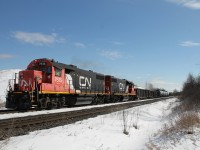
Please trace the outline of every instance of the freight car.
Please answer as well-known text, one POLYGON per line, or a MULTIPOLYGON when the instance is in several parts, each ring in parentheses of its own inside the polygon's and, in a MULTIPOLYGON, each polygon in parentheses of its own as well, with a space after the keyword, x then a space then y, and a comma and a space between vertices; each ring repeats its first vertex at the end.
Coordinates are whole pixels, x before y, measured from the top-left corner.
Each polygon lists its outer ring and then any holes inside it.
POLYGON ((149 90, 141 87, 135 87, 136 95, 136 99, 141 99, 154 98, 159 97, 157 95, 157 91, 153 90, 149 90))
POLYGON ((134 90, 135 88, 136 95, 136 99, 141 99, 154 98, 165 97, 169 96, 169 94, 166 90, 162 89, 156 89, 150 90, 140 87, 135 87, 134 90))
POLYGON ((166 90, 162 89, 158 89, 154 90, 156 91, 158 97, 165 97, 169 96, 169 94, 166 90))
POLYGON ((6 108, 10 108, 22 110, 27 110, 34 106, 38 109, 50 109, 54 107, 59 108, 65 106, 63 105, 72 106, 82 104, 97 104, 102 103, 117 102, 136 99, 136 93, 134 89, 134 85, 132 82, 125 79, 120 79, 109 75, 105 75, 91 71, 84 70, 72 65, 63 64, 53 60, 44 58, 45 59, 36 59, 31 62, 27 67, 27 69, 19 72, 18 77, 19 78, 15 77, 13 85, 9 81, 9 88, 6 99, 6 108))

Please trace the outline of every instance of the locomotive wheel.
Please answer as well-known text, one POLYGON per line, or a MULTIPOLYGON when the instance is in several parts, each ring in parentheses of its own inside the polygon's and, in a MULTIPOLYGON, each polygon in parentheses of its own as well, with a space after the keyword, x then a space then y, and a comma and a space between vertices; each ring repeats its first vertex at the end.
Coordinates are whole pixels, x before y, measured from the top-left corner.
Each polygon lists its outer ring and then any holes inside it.
POLYGON ((65 101, 65 97, 61 97, 63 98, 60 98, 60 101, 61 107, 64 107, 65 101))
POLYGON ((120 102, 122 102, 124 98, 122 95, 119 99, 120 102))
POLYGON ((118 96, 114 96, 113 102, 119 102, 119 97, 118 96))
POLYGON ((96 104, 103 104, 104 102, 104 97, 100 96, 97 96, 96 100, 96 104))
POLYGON ((60 101, 60 107, 64 107, 64 103, 66 103, 64 101, 60 101))
POLYGON ((51 102, 47 102, 46 108, 47 110, 51 110, 52 108, 53 107, 51 102))
POLYGON ((57 103, 57 107, 56 108, 58 109, 63 107, 64 105, 65 104, 61 101, 58 101, 57 103))
POLYGON ((61 103, 59 102, 57 102, 57 108, 56 106, 57 109, 61 108, 61 103))
POLYGON ((93 97, 92 103, 90 104, 95 105, 97 104, 97 97, 93 97))
POLYGON ((101 97, 97 96, 95 100, 96 100, 96 104, 101 104, 100 101, 101 97))
POLYGON ((36 110, 37 108, 38 111, 41 110, 41 104, 42 103, 38 102, 36 110))

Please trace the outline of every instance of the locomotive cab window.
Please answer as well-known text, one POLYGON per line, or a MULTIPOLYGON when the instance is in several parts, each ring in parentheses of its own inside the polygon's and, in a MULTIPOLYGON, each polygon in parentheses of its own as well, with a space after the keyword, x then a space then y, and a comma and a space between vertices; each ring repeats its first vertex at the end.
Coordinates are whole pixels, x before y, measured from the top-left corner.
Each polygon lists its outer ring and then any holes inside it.
POLYGON ((55 76, 57 76, 61 77, 62 69, 60 69, 55 67, 55 76))

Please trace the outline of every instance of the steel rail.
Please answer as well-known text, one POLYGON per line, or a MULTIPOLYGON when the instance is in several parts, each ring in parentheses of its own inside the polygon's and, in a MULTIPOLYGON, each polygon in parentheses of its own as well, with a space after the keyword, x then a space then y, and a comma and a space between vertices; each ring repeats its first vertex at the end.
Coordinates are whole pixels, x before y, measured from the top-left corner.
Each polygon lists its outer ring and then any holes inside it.
POLYGON ((0 110, 0 115, 3 114, 17 113, 23 113, 35 111, 37 110, 35 108, 31 108, 30 110, 19 111, 19 110, 12 109, 8 109, 0 110))

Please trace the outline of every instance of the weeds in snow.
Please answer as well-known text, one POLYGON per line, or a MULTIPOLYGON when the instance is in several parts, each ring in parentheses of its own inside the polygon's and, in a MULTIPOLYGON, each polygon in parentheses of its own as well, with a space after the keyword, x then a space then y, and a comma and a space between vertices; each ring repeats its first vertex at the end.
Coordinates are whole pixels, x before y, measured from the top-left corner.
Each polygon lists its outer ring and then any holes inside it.
POLYGON ((123 133, 127 135, 129 134, 129 133, 128 129, 129 131, 128 126, 128 111, 123 110, 122 114, 123 118, 122 116, 123 124, 123 133))
POLYGON ((166 123, 163 129, 163 133, 166 135, 170 134, 168 133, 179 132, 188 134, 192 134, 194 133, 194 129, 195 127, 200 125, 200 118, 198 113, 194 111, 188 111, 190 112, 185 112, 181 114, 176 116, 170 120, 168 126, 166 123))
POLYGON ((139 119, 139 109, 135 110, 137 111, 133 111, 132 115, 133 119, 132 125, 135 129, 139 129, 138 123, 139 119))
POLYGON ((123 133, 127 135, 129 135, 130 128, 133 127, 136 129, 139 129, 138 120, 139 122, 139 109, 135 110, 134 109, 133 113, 129 113, 131 112, 127 110, 123 110, 122 113, 122 119, 123 133))
POLYGON ((5 102, 3 102, 0 98, 0 108, 6 107, 5 106, 5 102))
POLYGON ((147 144, 146 145, 147 149, 150 150, 160 150, 160 148, 154 144, 154 142, 150 140, 151 141, 147 144))
POLYGON ((163 128, 159 130, 158 134, 154 136, 154 140, 151 139, 147 146, 147 147, 151 147, 153 145, 161 145, 162 149, 165 148, 169 148, 169 144, 172 148, 175 147, 178 142, 179 144, 181 140, 186 137, 190 137, 190 135, 194 136, 195 134, 199 134, 200 130, 198 129, 200 126, 200 115, 198 111, 195 110, 197 109, 193 109, 194 107, 189 106, 182 102, 180 104, 173 108, 173 109, 171 113, 168 117, 168 122, 164 124, 163 128))

